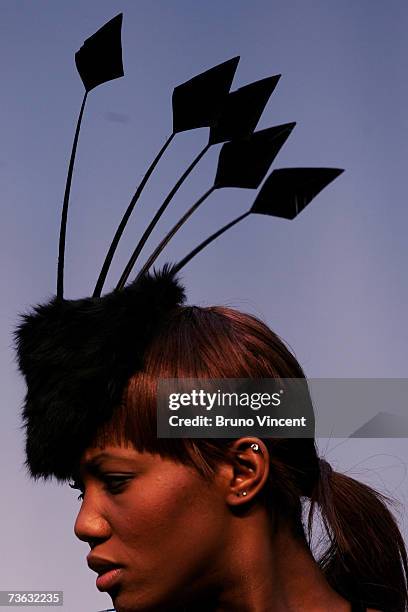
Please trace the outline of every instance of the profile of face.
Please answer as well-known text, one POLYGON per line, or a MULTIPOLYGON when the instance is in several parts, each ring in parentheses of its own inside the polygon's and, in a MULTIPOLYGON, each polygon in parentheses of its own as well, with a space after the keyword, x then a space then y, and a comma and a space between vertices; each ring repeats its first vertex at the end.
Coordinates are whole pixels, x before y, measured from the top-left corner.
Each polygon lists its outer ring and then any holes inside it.
POLYGON ((232 472, 226 467, 215 474, 211 483, 192 467, 155 454, 137 452, 132 446, 109 445, 104 448, 88 448, 82 456, 80 468, 80 484, 83 501, 73 529, 77 537, 89 543, 92 549, 88 557, 88 565, 101 576, 97 579, 97 588, 110 594, 117 612, 142 612, 177 609, 181 592, 187 600, 214 587, 222 574, 230 537, 230 512, 225 484, 232 472))

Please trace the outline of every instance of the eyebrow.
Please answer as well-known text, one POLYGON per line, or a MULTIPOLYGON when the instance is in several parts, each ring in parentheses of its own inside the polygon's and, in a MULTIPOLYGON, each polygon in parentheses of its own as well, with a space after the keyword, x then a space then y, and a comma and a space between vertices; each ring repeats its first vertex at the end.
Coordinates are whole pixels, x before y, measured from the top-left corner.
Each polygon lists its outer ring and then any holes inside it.
POLYGON ((81 471, 85 470, 90 471, 97 471, 101 464, 105 460, 116 460, 127 463, 134 463, 134 460, 132 458, 126 457, 121 456, 105 452, 103 452, 86 461, 81 464, 80 469, 81 471))

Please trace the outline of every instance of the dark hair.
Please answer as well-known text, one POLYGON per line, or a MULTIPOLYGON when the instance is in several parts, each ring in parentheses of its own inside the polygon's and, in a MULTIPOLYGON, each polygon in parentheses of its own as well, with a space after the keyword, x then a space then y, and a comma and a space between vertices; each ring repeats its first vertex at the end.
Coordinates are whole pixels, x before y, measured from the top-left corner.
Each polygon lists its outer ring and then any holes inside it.
MULTIPOLYGON (((327 535, 329 545, 317 560, 330 585, 345 598, 388 612, 406 611, 408 562, 404 542, 395 520, 385 503, 390 501, 368 486, 333 470, 326 461, 318 458, 314 439, 264 439, 270 454, 271 467, 269 480, 262 493, 262 498, 276 517, 289 519, 295 534, 306 539, 302 518, 302 499, 310 499, 307 535, 310 546, 314 517, 318 507, 327 535)), ((280 338, 256 317, 223 307, 181 307, 176 309, 158 334, 145 355, 145 368, 130 379, 122 405, 115 410, 114 417, 99 430, 94 445, 102 446, 111 441, 132 444, 137 450, 157 453, 194 466, 206 477, 213 475, 218 461, 234 460, 228 440, 200 439, 158 439, 156 433, 156 403, 157 381, 161 378, 305 378, 302 368, 280 338)))

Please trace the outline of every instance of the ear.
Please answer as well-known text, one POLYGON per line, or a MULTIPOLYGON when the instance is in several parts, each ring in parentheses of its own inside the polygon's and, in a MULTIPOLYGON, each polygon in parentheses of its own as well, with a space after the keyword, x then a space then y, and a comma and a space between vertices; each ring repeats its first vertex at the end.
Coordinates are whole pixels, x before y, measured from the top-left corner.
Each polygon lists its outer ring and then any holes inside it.
POLYGON ((226 500, 229 505, 234 506, 239 506, 254 498, 262 489, 268 477, 270 464, 269 453, 265 445, 260 438, 253 437, 246 437, 234 441, 230 447, 231 451, 235 456, 235 460, 227 467, 226 478, 227 491, 226 500))

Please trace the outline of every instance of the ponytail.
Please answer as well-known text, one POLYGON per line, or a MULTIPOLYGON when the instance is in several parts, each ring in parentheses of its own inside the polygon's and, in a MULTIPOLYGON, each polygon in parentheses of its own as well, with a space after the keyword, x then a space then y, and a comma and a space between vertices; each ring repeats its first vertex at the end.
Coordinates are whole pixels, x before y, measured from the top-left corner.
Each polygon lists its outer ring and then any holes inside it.
POLYGON ((407 583, 408 567, 407 554, 402 536, 395 520, 385 503, 391 501, 370 487, 347 476, 334 471, 325 460, 320 459, 320 476, 312 494, 308 525, 310 540, 314 512, 318 504, 330 543, 328 548, 319 560, 319 564, 331 586, 338 592, 351 601, 360 601, 368 607, 372 607, 385 612, 406 612, 408 602, 407 583))

